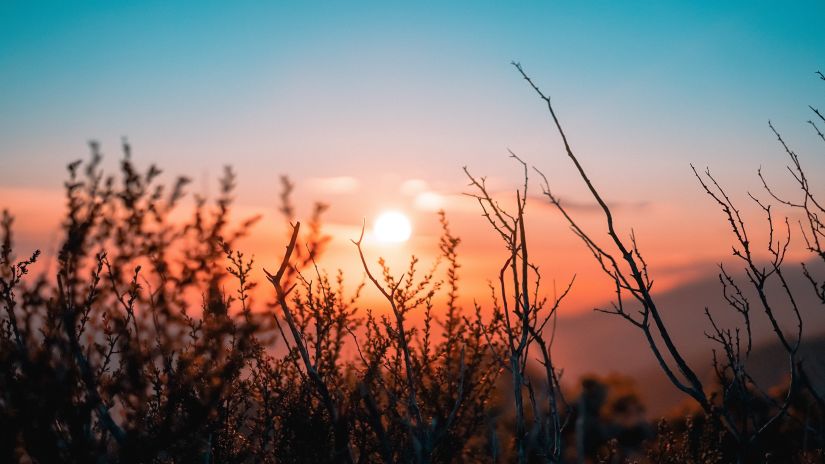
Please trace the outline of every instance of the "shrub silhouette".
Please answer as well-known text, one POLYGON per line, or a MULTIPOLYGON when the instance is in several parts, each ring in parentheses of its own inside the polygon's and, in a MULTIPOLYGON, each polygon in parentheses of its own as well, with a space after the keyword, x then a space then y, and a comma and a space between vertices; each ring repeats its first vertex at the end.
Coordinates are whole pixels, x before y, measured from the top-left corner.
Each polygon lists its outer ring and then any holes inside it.
MULTIPOLYGON (((458 307, 458 238, 453 236, 442 212, 441 260, 446 267, 446 280, 437 278, 434 269, 423 272, 414 257, 404 277, 395 279, 382 261, 381 277, 371 282, 387 290, 391 315, 379 315, 358 307, 361 286, 347 296, 342 273, 330 277, 313 263, 327 241, 320 228, 323 205, 317 205, 306 234, 296 222, 283 263, 271 279, 278 301, 262 308, 252 308, 252 261, 233 247, 258 218, 248 218, 232 229, 230 215, 235 177, 230 169, 225 171, 219 196, 212 204, 197 196, 191 218, 182 222, 175 218, 188 180, 180 177, 169 191, 156 181, 162 172, 154 166, 140 172, 132 161, 128 144, 117 176, 103 175, 98 147, 93 143, 90 161, 70 163, 66 190, 67 212, 55 271, 27 280, 26 275, 40 253, 18 262, 12 254, 12 217, 4 211, 1 287, 3 301, 1 406, 4 435, 2 453, 4 461, 30 459, 40 462, 107 460, 127 462, 293 462, 450 461, 480 458, 488 454, 486 422, 499 368, 486 353, 497 334, 485 334, 480 309, 468 314, 458 307), (423 327, 405 327, 407 313, 423 312, 423 327), (445 307, 435 312, 436 293, 446 293, 445 307), (356 346, 357 357, 344 356, 347 343, 356 346)), ((288 200, 292 185, 285 179, 281 210, 289 221, 294 211, 288 200)))
MULTIPOLYGON (((768 458, 779 449, 765 447, 765 435, 777 435, 781 426, 801 421, 789 413, 803 381, 821 411, 821 397, 806 378, 802 361, 798 356, 803 334, 803 322, 796 296, 788 284, 785 260, 791 238, 790 220, 784 219, 785 230, 780 232, 771 205, 752 194, 748 195, 765 215, 768 238, 765 247, 770 258, 767 263, 760 262, 740 211, 708 169, 701 175, 691 166, 699 184, 721 209, 734 234, 733 254, 743 265, 747 283, 739 283, 721 264, 719 277, 726 303, 743 317, 743 329, 719 327, 710 310, 704 309, 711 328, 705 335, 719 347, 713 350, 713 367, 719 387, 716 391, 709 390, 674 342, 671 334, 673 330, 663 319, 656 298, 651 292, 653 282, 632 230, 628 240, 622 238, 617 230, 614 214, 588 176, 570 144, 549 97, 544 94, 518 63, 512 64, 547 107, 555 127, 562 140, 565 151, 603 215, 609 241, 603 243, 581 227, 551 191, 546 177, 538 171, 544 181, 543 194, 562 215, 576 235, 584 242, 606 275, 614 282, 617 296, 611 307, 601 311, 622 318, 640 330, 663 372, 674 386, 692 399, 709 419, 712 426, 724 431, 723 458, 740 462, 768 458), (747 362, 752 346, 751 320, 752 309, 765 315, 778 342, 787 353, 789 384, 779 399, 763 390, 748 373, 747 362), (790 313, 796 322, 795 330, 789 334, 779 326, 777 316, 781 310, 790 313), (756 295, 757 303, 751 303, 742 289, 747 284, 756 295), (778 282, 781 291, 769 297, 768 284, 772 281, 778 282)), ((768 123, 791 162, 788 169, 799 190, 801 200, 787 200, 772 189, 760 169, 758 175, 767 194, 780 204, 803 213, 799 228, 807 250, 814 260, 825 260, 822 246, 825 230, 820 218, 825 210, 816 198, 796 153, 790 149, 773 125, 768 123)), ((818 298, 824 303, 822 291, 825 280, 819 281, 803 262, 802 269, 818 298)), ((815 122, 809 121, 821 140, 825 139, 815 122)), ((823 123, 825 118, 816 108, 809 107, 823 123)), ((805 436, 809 434, 807 419, 802 426, 805 436)), ((792 458, 786 451, 783 460, 792 458)))
MULTIPOLYGON (((625 242, 613 227, 615 219, 569 145, 549 100, 517 64, 517 69, 547 105, 570 158, 604 214, 611 241, 605 246, 581 229, 544 181, 544 193, 586 244, 616 287, 617 302, 607 311, 638 327, 666 376, 696 404, 687 416, 650 424, 641 419, 642 401, 623 378, 588 377, 577 390, 564 385, 551 353, 557 312, 574 283, 550 300, 543 296, 539 268, 530 258, 526 225, 529 167, 514 154, 525 181, 516 193, 514 210, 507 210, 488 192, 484 179, 466 172, 483 215, 503 244, 501 269, 487 301, 461 308, 459 244, 441 211, 440 255, 434 267, 425 270, 414 256, 404 274, 397 275, 380 259, 376 269, 357 240, 353 242, 367 277, 354 285, 340 271, 331 275, 316 264, 328 241, 321 224, 326 205, 316 204, 307 222, 299 222, 290 198, 293 185, 285 177, 279 206, 289 230, 282 262, 267 264, 265 283, 253 280, 254 261, 236 247, 259 218, 231 218, 235 174, 227 167, 214 201, 195 196, 191 209, 186 204, 186 177, 164 186, 159 167, 137 168, 127 142, 117 175, 102 172, 100 147, 92 143, 90 160, 70 163, 65 188, 66 209, 59 249, 40 275, 29 275, 41 253, 16 258, 13 251, 13 218, 4 210, 0 227, 0 462, 630 462, 814 462, 823 457, 825 404, 798 355, 803 321, 784 276, 789 225, 781 239, 772 207, 753 197, 768 221, 770 263, 758 263, 739 212, 709 171, 696 177, 727 218, 749 282, 741 283, 722 267, 720 275, 725 301, 743 317, 740 329, 721 328, 708 310, 709 338, 719 345, 714 353, 715 385, 705 385, 677 347, 651 293, 652 279, 633 235, 625 242), (750 318, 762 311, 788 356, 788 384, 772 392, 758 387, 746 370, 751 347, 750 318), (798 319, 798 332, 786 334, 774 320, 778 311, 791 311, 798 319), (374 286, 385 299, 381 310, 363 307, 361 291, 374 286), (257 284, 266 284, 275 300, 261 303, 252 297, 257 284), (783 294, 767 296, 767 280, 779 280, 783 294), (748 301, 743 286, 751 285, 759 301, 748 301)), ((823 210, 797 156, 777 133, 802 199, 788 199, 774 190, 760 170, 766 193, 779 205, 802 212, 801 232, 808 251, 825 262, 823 210)), ((804 264, 803 271, 817 297, 824 303, 825 281, 804 264)))

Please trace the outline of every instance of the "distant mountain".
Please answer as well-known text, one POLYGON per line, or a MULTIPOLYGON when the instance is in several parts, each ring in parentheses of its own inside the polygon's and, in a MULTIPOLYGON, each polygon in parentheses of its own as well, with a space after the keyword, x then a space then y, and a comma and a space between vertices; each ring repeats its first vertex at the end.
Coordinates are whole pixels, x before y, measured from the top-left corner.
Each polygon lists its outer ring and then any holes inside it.
MULTIPOLYGON (((664 376, 639 329, 619 317, 591 311, 568 317, 560 315, 553 352, 558 365, 564 368, 563 384, 572 385, 583 374, 616 372, 634 377, 652 416, 660 415, 685 398, 664 376)), ((719 326, 728 328, 743 327, 742 316, 726 304, 722 297, 722 287, 716 275, 711 275, 658 294, 654 294, 659 308, 675 343, 697 374, 705 378, 711 378, 711 349, 716 346, 704 334, 710 325, 703 311, 708 306, 719 326)), ((804 278, 799 267, 788 264, 786 273, 804 321, 802 356, 814 371, 813 375, 825 386, 825 306, 815 296, 809 282, 804 278)), ((787 371, 787 360, 778 346, 768 320, 742 274, 734 274, 751 303, 751 318, 754 348, 748 364, 759 382, 769 387, 780 382, 787 371)), ((796 322, 786 300, 782 299, 782 289, 774 283, 768 289, 768 294, 775 306, 777 320, 788 336, 795 334, 796 322)), ((825 276, 825 266, 812 262, 811 269, 825 276)))
MULTIPOLYGON (((675 388, 657 366, 651 366, 647 369, 629 374, 636 380, 639 392, 643 398, 650 418, 662 416, 689 399, 681 392, 675 388)), ((760 387, 766 390, 785 383, 789 376, 787 353, 780 344, 778 342, 754 347, 746 364, 749 371, 760 387)), ((819 392, 825 392, 825 336, 804 339, 798 358, 803 361, 806 372, 819 392)), ((709 361, 709 356, 700 356, 689 360, 692 366, 704 366, 702 370, 696 369, 706 386, 714 386, 715 376, 709 361)))

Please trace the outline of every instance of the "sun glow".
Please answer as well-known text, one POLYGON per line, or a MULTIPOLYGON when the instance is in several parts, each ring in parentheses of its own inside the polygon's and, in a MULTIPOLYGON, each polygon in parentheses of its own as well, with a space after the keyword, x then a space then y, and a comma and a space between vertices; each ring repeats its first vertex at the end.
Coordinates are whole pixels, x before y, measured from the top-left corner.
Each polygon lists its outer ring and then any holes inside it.
POLYGON ((373 232, 377 240, 384 243, 399 243, 407 241, 410 237, 412 229, 410 221, 407 216, 400 212, 396 211, 387 211, 382 213, 376 218, 373 228, 373 232))

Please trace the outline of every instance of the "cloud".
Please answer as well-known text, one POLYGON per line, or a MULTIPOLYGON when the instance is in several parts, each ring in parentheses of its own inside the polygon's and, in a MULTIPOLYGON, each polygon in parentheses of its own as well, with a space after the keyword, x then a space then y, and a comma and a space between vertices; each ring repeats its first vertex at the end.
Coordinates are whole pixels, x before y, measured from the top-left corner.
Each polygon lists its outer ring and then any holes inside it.
MULTIPOLYGON (((602 213, 602 208, 595 200, 591 202, 583 201, 571 200, 564 198, 558 198, 563 208, 570 212, 575 212, 585 214, 593 214, 602 213)), ((651 208, 651 203, 647 201, 642 201, 638 202, 607 202, 608 207, 613 211, 643 211, 651 208)), ((530 200, 534 202, 555 208, 549 201, 547 197, 538 195, 530 195, 530 200)))
POLYGON ((444 208, 446 202, 444 196, 432 191, 425 191, 415 195, 414 204, 417 209, 425 211, 437 211, 444 208))
POLYGON ((411 196, 419 194, 428 190, 430 185, 425 180, 419 179, 409 179, 400 184, 400 192, 405 195, 411 196))
POLYGON ((338 194, 346 194, 356 192, 360 186, 359 180, 353 177, 347 176, 338 176, 336 177, 321 177, 308 179, 307 183, 310 188, 321 193, 338 194))
POLYGON ((480 211, 476 200, 468 196, 462 194, 451 192, 440 192, 432 190, 427 190, 416 194, 413 198, 412 204, 417 210, 427 212, 435 212, 440 210, 444 210, 449 213, 476 213, 480 211))

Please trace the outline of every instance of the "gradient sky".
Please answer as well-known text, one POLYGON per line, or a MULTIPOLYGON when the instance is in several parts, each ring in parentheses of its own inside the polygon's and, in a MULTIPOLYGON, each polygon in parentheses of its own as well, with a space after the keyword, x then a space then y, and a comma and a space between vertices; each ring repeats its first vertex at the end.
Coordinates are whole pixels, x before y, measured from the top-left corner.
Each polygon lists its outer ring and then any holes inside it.
MULTIPOLYGON (((479 213, 457 195, 467 189, 461 166, 490 177, 495 188, 510 191, 519 180, 519 169, 506 158, 508 147, 549 174, 555 191, 572 202, 587 200, 540 102, 508 63, 518 60, 552 98, 573 143, 597 183, 616 204, 624 224, 634 224, 664 275, 687 277, 684 270, 709 265, 728 251, 724 222, 690 175, 689 163, 711 167, 739 198, 758 187, 757 166, 780 172, 785 160, 766 124, 770 118, 800 153, 810 172, 825 173, 825 157, 806 123, 809 104, 825 106, 823 87, 813 72, 825 68, 825 2, 564 2, 414 2, 71 2, 3 1, 0 8, 0 205, 13 208, 32 241, 48 240, 49 217, 56 218, 64 164, 87 154, 86 141, 99 139, 111 165, 117 160, 120 137, 128 136, 139 163, 159 162, 167 172, 190 175, 203 192, 227 162, 237 169, 241 183, 238 200, 246 211, 273 211, 279 173, 296 179, 300 200, 329 200, 331 230, 347 238, 380 210, 391 207, 411 213, 418 232, 408 249, 375 251, 403 255, 419 246, 434 248, 432 207, 445 206, 464 237, 470 269, 487 269, 495 235, 479 232, 479 213)), ((576 271, 568 263, 586 254, 549 210, 537 204, 536 228, 547 269, 563 281, 576 271)), ((350 256, 344 239, 332 256, 350 256)), ((271 238, 261 235, 251 246, 271 246, 271 238)))

